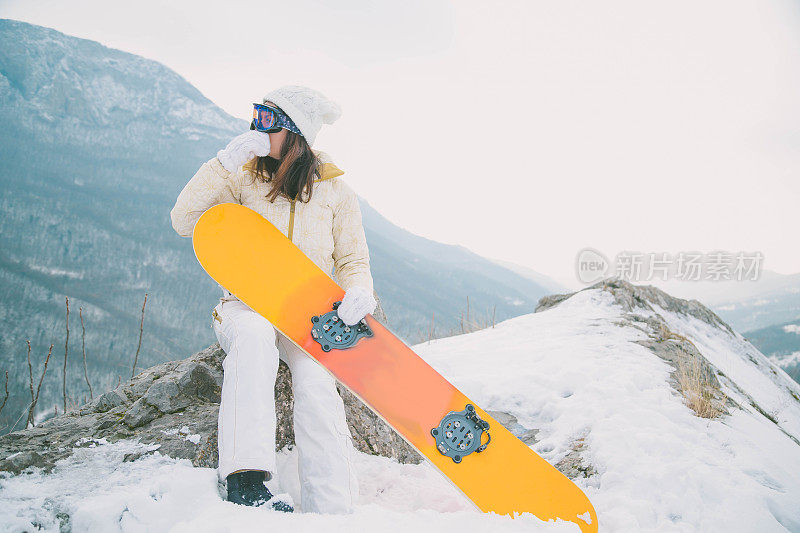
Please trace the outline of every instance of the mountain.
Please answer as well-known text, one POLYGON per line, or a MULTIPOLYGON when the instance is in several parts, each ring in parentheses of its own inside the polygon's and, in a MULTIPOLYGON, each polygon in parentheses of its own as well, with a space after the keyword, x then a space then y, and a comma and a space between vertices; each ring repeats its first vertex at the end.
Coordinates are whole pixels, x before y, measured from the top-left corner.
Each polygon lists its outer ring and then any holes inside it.
POLYGON ((785 275, 765 270, 760 273, 757 280, 684 281, 674 280, 665 282, 657 281, 654 285, 679 297, 697 299, 713 309, 739 331, 751 331, 793 320, 800 319, 800 274, 785 275))
POLYGON ((0 368, 9 370, 11 396, 0 426, 13 423, 27 407, 28 375, 25 339, 32 341, 31 359, 37 378, 50 343, 56 345, 42 389, 41 409, 61 404, 61 381, 66 335, 66 294, 70 299, 70 364, 67 369, 67 393, 75 398, 89 393, 83 380, 80 306, 83 314, 89 378, 101 391, 130 373, 136 351, 144 294, 148 292, 142 351, 138 363, 140 369, 183 352, 185 346, 207 341, 211 330, 203 319, 214 288, 193 259, 193 253, 172 231, 168 214, 182 185, 209 156, 246 124, 228 116, 176 73, 155 62, 46 28, 10 20, 0 20, 0 174, 0 305, 6 320, 0 338, 0 368))
MULTIPOLYGON (((535 313, 524 314, 479 331, 420 343, 412 347, 433 367, 533 449, 581 487, 596 507, 601 531, 800 531, 800 387, 716 314, 698 302, 678 299, 657 289, 609 279, 578 292, 543 298, 535 313)), ((71 416, 60 416, 33 428, 0 437, 0 454, 8 455, 0 487, 0 521, 22 532, 33 526, 44 531, 167 530, 175 531, 280 530, 286 525, 286 515, 233 506, 223 501, 225 487, 217 482, 212 398, 205 393, 219 369, 197 372, 198 363, 213 364, 216 343, 200 354, 153 369, 108 393, 115 401, 90 403, 71 416), (155 412, 151 422, 141 420, 142 398, 163 398, 166 389, 157 380, 177 372, 202 378, 207 387, 185 387, 196 399, 181 396, 181 409, 155 412), (143 421, 133 437, 118 419, 143 421)), ((362 446, 354 461, 361 494, 354 513, 345 517, 298 512, 291 516, 292 531, 435 531, 455 527, 469 531, 575 531, 573 524, 542 521, 527 513, 514 518, 478 512, 429 463, 412 464, 368 453, 362 446)), ((276 476, 267 483, 274 494, 287 494, 301 512, 297 449, 288 446, 279 450, 276 476)))
MULTIPOLYGON (((189 240, 180 238, 171 227, 169 213, 181 189, 201 165, 247 127, 246 122, 228 115, 179 75, 157 62, 46 28, 11 20, 0 20, 0 213, 0 307, 6 322, 0 334, 0 375, 8 369, 10 398, 0 418, 0 433, 17 426, 30 401, 26 340, 30 339, 34 380, 39 376, 50 345, 54 345, 38 405, 42 417, 63 410, 62 383, 65 352, 69 351, 66 380, 67 396, 78 403, 89 397, 83 366, 84 327, 87 374, 95 390, 105 390, 130 376, 137 352, 137 371, 197 350, 214 340, 209 317, 220 291, 197 263, 189 240), (141 348, 138 339, 144 306, 141 348)), ((436 336, 456 331, 470 295, 470 321, 485 320, 493 312, 497 321, 530 311, 546 289, 459 247, 447 246, 414 236, 387 221, 362 201, 376 287, 393 331, 407 338, 427 337, 433 316, 436 336)))
POLYGON ((508 261, 496 259, 493 259, 494 262, 503 267, 531 280, 538 284, 550 293, 567 292, 567 287, 547 276, 527 267, 508 261))
POLYGON ((462 317, 471 323, 464 330, 474 329, 475 325, 490 324, 493 316, 496 322, 531 311, 539 298, 551 292, 542 284, 474 253, 462 246, 443 244, 411 233, 387 220, 362 199, 360 203, 376 289, 383 300, 383 307, 395 331, 413 343, 427 338, 433 321, 432 338, 442 336, 442 332, 454 332, 462 317))
POLYGON ((800 383, 800 313, 800 274, 786 275, 764 270, 757 280, 684 282, 676 280, 654 283, 657 287, 682 297, 696 299, 713 309, 717 314, 739 331, 757 348, 800 383))
POLYGON ((800 319, 747 332, 744 334, 750 342, 766 355, 796 381, 800 382, 800 319))
POLYGON ((722 305, 734 301, 750 300, 765 295, 800 288, 800 274, 793 274, 787 275, 768 270, 760 269, 758 273, 757 279, 701 281, 686 281, 675 279, 664 281, 658 280, 653 282, 653 285, 674 295, 683 298, 691 298, 702 301, 708 305, 722 305))

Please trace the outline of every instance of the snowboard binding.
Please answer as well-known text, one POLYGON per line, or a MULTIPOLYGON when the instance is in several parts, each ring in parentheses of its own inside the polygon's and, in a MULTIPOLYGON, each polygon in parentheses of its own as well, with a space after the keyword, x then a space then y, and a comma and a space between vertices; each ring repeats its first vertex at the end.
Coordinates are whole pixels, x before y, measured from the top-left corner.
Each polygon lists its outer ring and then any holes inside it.
POLYGON ((480 453, 488 446, 491 440, 488 423, 480 418, 471 404, 467 404, 464 410, 458 412, 452 411, 445 415, 437 428, 431 429, 431 433, 435 440, 440 453, 453 459, 454 463, 460 463, 463 457, 473 452, 480 453), (482 436, 485 431, 487 438, 486 443, 481 444, 482 436))
POLYGON ((364 319, 351 326, 347 325, 339 318, 337 310, 342 301, 335 301, 332 306, 333 310, 321 315, 312 316, 311 321, 313 325, 311 332, 313 339, 319 343, 326 353, 332 349, 346 349, 356 344, 361 337, 371 337, 375 335, 364 319))

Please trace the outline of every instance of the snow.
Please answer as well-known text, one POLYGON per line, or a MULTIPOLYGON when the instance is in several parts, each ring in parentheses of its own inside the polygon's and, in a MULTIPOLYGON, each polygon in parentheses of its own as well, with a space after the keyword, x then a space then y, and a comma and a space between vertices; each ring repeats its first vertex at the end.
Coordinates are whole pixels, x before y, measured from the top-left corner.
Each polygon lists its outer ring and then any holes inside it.
POLYGON ((720 328, 711 328, 705 323, 694 318, 676 315, 660 310, 659 312, 666 320, 670 328, 690 339, 703 355, 725 375, 726 379, 722 381, 723 389, 729 397, 737 399, 738 403, 750 412, 755 413, 750 404, 735 391, 726 386, 727 380, 731 380, 747 393, 756 403, 778 422, 783 429, 800 442, 800 402, 793 399, 789 391, 793 391, 795 395, 800 396, 800 385, 788 378, 784 372, 748 342, 740 334, 732 335, 720 328))
MULTIPOLYGON (((588 478, 575 479, 596 507, 602 532, 691 531, 800 531, 800 446, 789 436, 800 437, 800 410, 790 394, 800 392, 800 388, 745 340, 699 320, 656 308, 672 330, 690 339, 710 362, 724 373, 723 389, 742 406, 721 419, 699 419, 669 384, 670 366, 636 341, 646 339, 645 333, 631 325, 606 291, 586 289, 548 311, 516 317, 484 330, 415 345, 414 350, 484 409, 509 412, 526 428, 540 430, 533 448, 553 465, 566 456, 577 439, 586 439, 581 461, 596 472, 588 478), (776 424, 753 408, 745 394, 776 420, 776 424)), ((454 529, 466 531, 579 531, 575 523, 543 522, 528 513, 514 518, 478 513, 453 486, 428 464, 404 465, 390 459, 358 453, 356 464, 361 496, 353 515, 303 514, 297 472, 297 454, 293 448, 278 453, 278 473, 268 484, 274 494, 285 493, 298 509, 292 516, 262 508, 239 507, 222 500, 215 471, 153 453, 132 462, 121 462, 125 454, 158 446, 126 441, 111 443, 89 440, 95 447, 80 447, 47 475, 35 470, 0 480, 0 531, 21 531, 36 519, 45 531, 59 531, 58 512, 70 514, 72 532, 95 531, 346 531, 429 532, 454 529)), ((189 439, 194 438, 188 425, 174 431, 189 439)))
POLYGON ((74 443, 79 446, 88 443, 87 447, 95 447, 99 444, 108 444, 107 438, 104 437, 99 439, 88 437, 83 437, 74 443))
MULTIPOLYGON (((317 533, 321 528, 331 532, 376 531, 396 532, 441 530, 450 527, 468 531, 478 530, 504 532, 535 531, 572 532, 578 530, 573 524, 547 524, 528 514, 516 518, 478 513, 429 465, 402 465, 390 459, 358 453, 356 464, 360 481, 360 503, 353 515, 323 515, 315 513, 284 514, 264 508, 247 508, 224 501, 217 487, 217 474, 213 468, 193 468, 187 459, 176 460, 156 452, 132 462, 122 462, 124 455, 159 447, 130 441, 120 441, 93 448, 78 448, 70 458, 58 462, 52 473, 43 476, 39 471, 3 479, 0 488, 0 531, 29 531, 31 522, 40 523, 41 531, 59 532, 58 513, 69 513, 73 532, 139 531, 206 532, 233 531, 284 531, 317 533)), ((285 449, 278 454, 278 478, 290 480, 297 475, 297 454, 295 449, 285 449)), ((290 500, 299 501, 299 484, 287 483, 287 487, 278 487, 273 480, 267 483, 274 494, 288 488, 290 500)))
MULTIPOLYGON (((429 363, 485 409, 511 412, 524 427, 541 429, 533 449, 554 465, 568 453, 572 441, 585 435, 588 446, 583 462, 593 465, 599 474, 578 482, 597 510, 601 531, 771 531, 800 530, 800 448, 774 424, 752 410, 735 410, 730 417, 712 421, 696 417, 666 381, 671 368, 646 348, 633 342, 646 338, 638 329, 620 326, 621 310, 612 304, 610 293, 597 290, 580 292, 551 310, 506 320, 493 328, 414 347, 429 363)), ((673 330, 695 340, 701 352, 775 416, 786 431, 800 437, 798 404, 748 359, 752 356, 768 368, 772 365, 750 345, 702 322, 659 310, 673 330)), ((796 385, 786 376, 785 386, 796 385)))
POLYGON ((80 272, 72 271, 56 268, 52 268, 45 266, 33 264, 29 264, 29 268, 49 275, 56 276, 62 276, 73 279, 81 279, 84 277, 84 273, 80 272))
POLYGON ((772 355, 768 357, 770 361, 779 367, 784 369, 793 367, 794 366, 800 364, 800 351, 798 351, 783 355, 772 355))
POLYGON ((800 325, 795 324, 791 324, 789 325, 785 325, 783 328, 786 333, 795 333, 799 335, 800 335, 800 325))
POLYGON ((174 435, 178 434, 184 437, 184 439, 198 445, 201 439, 201 435, 197 434, 190 434, 189 426, 185 425, 180 428, 174 428, 167 430, 162 429, 161 432, 168 435, 174 435))

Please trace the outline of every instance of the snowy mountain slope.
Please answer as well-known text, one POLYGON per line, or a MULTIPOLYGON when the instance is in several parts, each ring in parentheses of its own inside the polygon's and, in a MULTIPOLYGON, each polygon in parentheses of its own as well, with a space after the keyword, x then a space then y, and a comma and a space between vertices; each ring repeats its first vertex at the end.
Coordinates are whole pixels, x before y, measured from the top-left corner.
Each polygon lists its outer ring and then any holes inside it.
POLYGON ((541 428, 534 449, 554 464, 565 458, 577 440, 584 439, 583 461, 599 473, 586 480, 587 493, 596 507, 603 530, 775 531, 800 529, 800 445, 800 387, 737 334, 702 306, 621 284, 624 299, 608 286, 581 291, 546 311, 505 321, 493 329, 417 347, 427 360, 486 408, 509 410, 524 426, 541 428), (710 420, 696 417, 669 382, 674 368, 640 343, 647 342, 651 332, 641 326, 655 315, 660 316, 676 334, 689 339, 714 368, 725 397, 736 403, 724 417, 710 420))
POLYGON ((691 339, 703 355, 718 371, 718 378, 722 384, 725 395, 736 403, 738 407, 751 414, 761 414, 771 421, 800 447, 800 386, 775 364, 760 352, 737 332, 711 327, 698 319, 666 311, 654 304, 655 309, 667 322, 670 328, 691 339))
MULTIPOLYGON (((515 433, 533 435, 532 448, 572 477, 594 502, 603 532, 632 531, 800 531, 800 387, 704 306, 671 297, 654 289, 610 280, 574 294, 544 299, 539 312, 506 320, 493 328, 416 345, 415 350, 482 407, 516 417, 515 433), (695 357, 712 373, 720 413, 714 418, 700 418, 689 406, 681 391, 688 390, 675 369, 695 357)), ((436 531, 454 527, 470 531, 577 531, 573 524, 544 524, 527 514, 519 519, 474 513, 453 488, 426 464, 404 466, 388 459, 359 454, 358 466, 362 497, 355 514, 345 517, 298 514, 290 517, 259 509, 240 509, 221 501, 213 471, 151 453, 129 463, 121 459, 139 445, 123 441, 81 449, 48 475, 24 474, 0 480, 0 509, 7 509, 0 522, 21 524, 35 515, 47 531, 57 531, 57 512, 71 519, 72 531, 139 530, 210 531, 246 529, 364 531, 436 531)), ((274 492, 285 492, 300 506, 294 450, 283 450, 277 479, 271 481, 274 492)))
POLYGON ((124 151, 140 150, 150 155, 158 154, 161 143, 179 146, 185 138, 212 147, 246 126, 244 121, 230 117, 178 74, 158 62, 104 46, 94 41, 72 37, 51 29, 8 19, 0 19, 0 116, 8 120, 7 126, 19 135, 34 137, 37 145, 49 144, 96 150, 102 148, 124 158, 124 151))

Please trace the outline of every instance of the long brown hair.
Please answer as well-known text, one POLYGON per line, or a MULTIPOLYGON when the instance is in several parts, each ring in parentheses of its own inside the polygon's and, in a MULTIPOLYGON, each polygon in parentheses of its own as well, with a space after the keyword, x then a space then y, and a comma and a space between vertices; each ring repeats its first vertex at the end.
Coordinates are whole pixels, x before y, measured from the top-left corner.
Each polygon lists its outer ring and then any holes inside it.
POLYGON ((279 160, 269 156, 257 157, 255 163, 251 162, 249 167, 255 177, 265 183, 272 181, 273 185, 266 197, 271 203, 280 193, 291 200, 296 199, 306 202, 310 201, 312 195, 314 176, 318 176, 319 161, 303 136, 287 130, 280 152, 279 160), (303 193, 307 194, 307 199, 302 198, 303 193))

